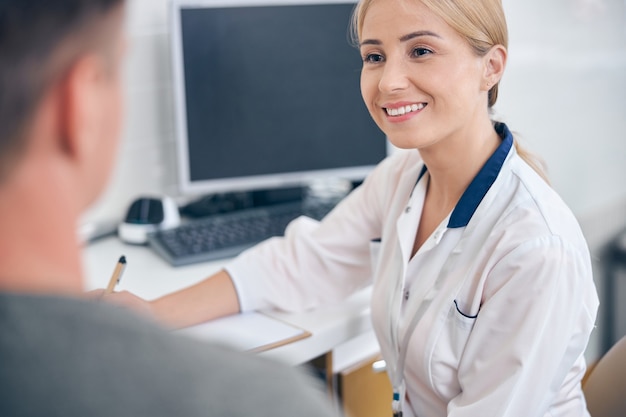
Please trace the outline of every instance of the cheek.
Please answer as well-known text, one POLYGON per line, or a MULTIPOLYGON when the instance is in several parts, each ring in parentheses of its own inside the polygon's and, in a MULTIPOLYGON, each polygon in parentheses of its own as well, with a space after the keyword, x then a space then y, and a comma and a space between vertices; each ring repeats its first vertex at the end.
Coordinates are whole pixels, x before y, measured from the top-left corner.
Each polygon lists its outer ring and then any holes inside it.
POLYGON ((378 83, 375 78, 374 74, 370 72, 362 72, 360 82, 361 94, 365 104, 369 111, 372 116, 375 117, 377 112, 376 113, 375 101, 378 91, 378 83))
POLYGON ((468 59, 468 63, 465 65, 461 65, 457 66, 455 71, 449 74, 449 80, 455 83, 456 87, 454 88, 459 92, 459 96, 463 96, 470 100, 479 96, 484 82, 482 75, 482 70, 478 63, 474 63, 468 59))
POLYGON ((105 168, 106 171, 110 170, 113 164, 122 131, 124 108, 124 103, 122 90, 120 86, 118 86, 114 91, 109 111, 110 113, 110 128, 108 131, 108 135, 104 139, 108 145, 107 154, 107 165, 105 168))
POLYGON ((99 138, 100 144, 99 150, 100 154, 99 159, 100 164, 97 182, 97 186, 102 188, 107 182, 113 167, 122 129, 123 107, 123 98, 121 89, 118 85, 110 89, 106 109, 106 117, 102 117, 103 123, 101 131, 102 133, 99 138))
POLYGON ((122 129, 123 123, 123 117, 125 109, 123 96, 122 89, 118 87, 113 102, 113 107, 111 110, 113 121, 113 131, 111 135, 112 137, 111 139, 117 144, 122 129))
POLYGON ((108 117, 106 117, 108 125, 104 130, 109 138, 106 138, 112 142, 117 143, 122 129, 124 109, 124 93, 121 80, 117 79, 113 80, 109 91, 110 93, 107 101, 108 111, 108 117))

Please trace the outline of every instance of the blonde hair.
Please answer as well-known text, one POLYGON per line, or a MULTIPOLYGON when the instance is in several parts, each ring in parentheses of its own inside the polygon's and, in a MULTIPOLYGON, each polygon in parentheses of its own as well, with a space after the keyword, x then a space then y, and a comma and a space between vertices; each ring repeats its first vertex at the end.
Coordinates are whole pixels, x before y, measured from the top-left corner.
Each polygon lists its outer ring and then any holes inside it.
MULTIPOLYGON (((508 29, 501 0, 413 0, 421 2, 444 21, 466 40, 477 56, 484 56, 493 46, 500 45, 508 49, 508 29)), ((361 37, 363 24, 368 9, 375 0, 360 0, 355 9, 352 21, 352 36, 357 45, 361 37)), ((518 153, 533 169, 547 181, 547 177, 544 171, 544 163, 534 155, 522 148, 516 138, 515 146, 518 153)), ((497 83, 488 91, 488 106, 490 110, 495 104, 498 97, 499 83, 497 83)))

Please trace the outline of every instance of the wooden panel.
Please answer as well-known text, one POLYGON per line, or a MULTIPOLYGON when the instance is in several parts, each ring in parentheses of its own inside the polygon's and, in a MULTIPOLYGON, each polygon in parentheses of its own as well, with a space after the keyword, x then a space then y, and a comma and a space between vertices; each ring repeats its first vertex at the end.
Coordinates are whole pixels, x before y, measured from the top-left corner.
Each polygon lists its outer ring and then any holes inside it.
POLYGON ((392 387, 386 372, 374 372, 372 369, 372 364, 381 358, 377 356, 363 362, 355 366, 340 373, 339 384, 339 393, 346 415, 350 417, 372 417, 391 416, 392 387))

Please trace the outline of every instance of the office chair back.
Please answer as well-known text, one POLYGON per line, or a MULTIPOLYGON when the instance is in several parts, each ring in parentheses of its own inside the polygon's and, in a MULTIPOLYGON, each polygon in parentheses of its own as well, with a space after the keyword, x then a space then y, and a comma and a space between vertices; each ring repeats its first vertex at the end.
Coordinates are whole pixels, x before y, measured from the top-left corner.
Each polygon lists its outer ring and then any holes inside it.
POLYGON ((583 385, 583 389, 587 403, 587 407, 592 417, 607 417, 626 416, 626 336, 620 340, 599 360, 594 368, 590 372, 583 385))

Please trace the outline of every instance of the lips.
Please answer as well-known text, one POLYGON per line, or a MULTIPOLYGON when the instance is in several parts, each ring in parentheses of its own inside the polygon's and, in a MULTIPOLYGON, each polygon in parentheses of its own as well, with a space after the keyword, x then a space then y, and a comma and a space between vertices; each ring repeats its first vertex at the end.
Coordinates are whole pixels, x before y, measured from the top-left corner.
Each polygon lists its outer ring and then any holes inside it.
POLYGON ((384 107, 385 112, 388 116, 395 117, 403 116, 407 114, 419 111, 426 107, 426 103, 413 103, 405 105, 389 107, 384 107))

